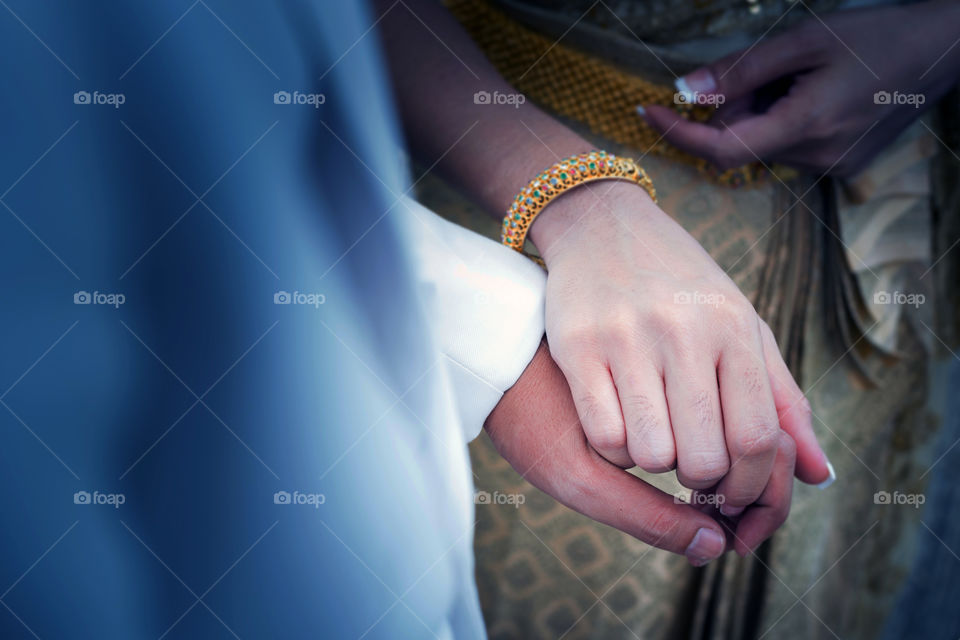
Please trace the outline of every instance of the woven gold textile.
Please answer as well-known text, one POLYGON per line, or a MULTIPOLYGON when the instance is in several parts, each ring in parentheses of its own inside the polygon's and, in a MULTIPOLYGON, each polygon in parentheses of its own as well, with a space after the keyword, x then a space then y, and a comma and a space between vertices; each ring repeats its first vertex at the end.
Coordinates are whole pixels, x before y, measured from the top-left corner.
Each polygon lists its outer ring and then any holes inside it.
POLYGON ((661 134, 648 126, 636 111, 636 106, 656 104, 672 108, 685 117, 705 122, 714 111, 713 107, 676 103, 674 87, 655 84, 635 75, 627 73, 600 59, 575 50, 524 27, 499 10, 480 0, 449 0, 447 6, 507 81, 525 95, 552 112, 585 124, 593 133, 629 146, 692 165, 721 184, 736 187, 758 181, 765 173, 763 165, 756 163, 721 172, 706 160, 686 153, 666 142, 661 134))

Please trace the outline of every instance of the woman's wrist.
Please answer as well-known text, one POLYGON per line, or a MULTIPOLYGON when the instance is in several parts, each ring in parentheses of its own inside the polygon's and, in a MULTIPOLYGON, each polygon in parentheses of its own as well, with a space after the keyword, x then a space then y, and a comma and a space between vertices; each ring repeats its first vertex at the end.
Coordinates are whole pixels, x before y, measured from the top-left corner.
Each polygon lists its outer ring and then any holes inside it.
MULTIPOLYGON (((533 222, 528 237, 548 265, 564 248, 573 244, 585 234, 594 234, 598 228, 619 226, 623 223, 616 218, 616 211, 630 208, 634 223, 645 217, 663 215, 644 188, 636 184, 621 180, 609 180, 596 182, 579 186, 564 194, 548 205, 533 222)), ((617 232, 630 233, 624 228, 617 232)))

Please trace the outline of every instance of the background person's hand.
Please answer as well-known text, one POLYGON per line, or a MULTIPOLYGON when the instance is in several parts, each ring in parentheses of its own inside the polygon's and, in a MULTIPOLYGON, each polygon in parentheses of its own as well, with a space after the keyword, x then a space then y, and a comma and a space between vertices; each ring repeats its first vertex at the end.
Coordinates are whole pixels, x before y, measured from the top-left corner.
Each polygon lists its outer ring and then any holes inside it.
POLYGON ((960 64, 960 47, 956 46, 960 16, 960 2, 929 2, 914 5, 834 13, 820 20, 815 17, 782 34, 770 38, 687 75, 678 86, 715 103, 720 95, 725 100, 708 123, 697 123, 681 118, 675 111, 659 106, 646 106, 645 120, 676 146, 712 161, 722 169, 738 166, 758 160, 780 162, 809 172, 849 176, 860 169, 957 81, 960 64))
POLYGON ((738 519, 718 521, 700 509, 683 503, 605 460, 587 443, 564 377, 551 358, 547 347, 543 344, 520 379, 504 396, 488 418, 485 427, 496 449, 524 478, 565 505, 593 519, 625 532, 653 546, 686 556, 692 564, 699 566, 721 555, 726 549, 734 548, 742 555, 752 551, 784 522, 789 511, 794 469, 794 449, 791 437, 779 432, 773 471, 756 506, 750 506, 738 519))

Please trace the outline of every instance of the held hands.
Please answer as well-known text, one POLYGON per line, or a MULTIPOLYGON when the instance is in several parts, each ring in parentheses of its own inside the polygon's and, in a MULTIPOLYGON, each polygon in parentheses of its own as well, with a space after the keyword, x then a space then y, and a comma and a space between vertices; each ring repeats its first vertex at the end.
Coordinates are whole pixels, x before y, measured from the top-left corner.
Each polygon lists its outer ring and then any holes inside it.
POLYGON ((497 450, 524 478, 562 503, 586 516, 625 532, 653 546, 686 556, 693 565, 700 566, 732 549, 743 556, 752 551, 783 523, 789 511, 796 446, 786 433, 780 431, 770 480, 758 501, 740 516, 732 519, 721 519, 677 500, 607 461, 589 445, 580 426, 566 380, 551 358, 547 346, 543 344, 520 379, 504 396, 486 421, 486 429, 497 450))
MULTIPOLYGON (((636 465, 651 473, 677 469, 678 480, 687 488, 715 491, 725 517, 742 517, 743 535, 737 550, 744 553, 773 532, 788 510, 795 455, 797 477, 808 483, 823 483, 833 474, 811 428, 809 407, 782 360, 771 333, 735 285, 691 236, 657 207, 641 188, 627 183, 613 182, 583 186, 559 197, 535 221, 530 234, 548 266, 546 328, 551 354, 565 376, 587 443, 606 461, 622 469, 636 465)), ((564 487, 555 485, 545 490, 589 516, 591 508, 582 494, 566 495, 564 487)), ((653 506, 645 488, 646 503, 656 526, 663 508, 679 517, 677 507, 653 506)), ((591 457, 589 466, 615 478, 615 470, 591 457)), ((582 480, 594 500, 607 490, 591 484, 589 475, 582 480)), ((641 527, 642 539, 655 544, 654 535, 641 527)), ((656 545, 676 551, 676 541, 656 545)))
POLYGON ((665 107, 645 105, 645 121, 662 133, 668 141, 725 169, 759 160, 779 162, 812 172, 848 176, 856 172, 956 82, 960 51, 956 44, 956 25, 960 17, 960 4, 952 2, 925 2, 917 5, 835 13, 820 20, 814 18, 784 33, 722 59, 685 77, 678 87, 716 103, 721 95, 724 101, 708 124, 690 122, 665 107))

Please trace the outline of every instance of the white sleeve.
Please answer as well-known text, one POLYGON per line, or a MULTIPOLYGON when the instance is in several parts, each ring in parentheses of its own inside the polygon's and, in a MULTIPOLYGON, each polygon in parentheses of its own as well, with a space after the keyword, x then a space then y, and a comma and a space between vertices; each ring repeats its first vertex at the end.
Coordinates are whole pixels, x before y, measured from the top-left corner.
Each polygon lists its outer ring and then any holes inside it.
POLYGON ((421 297, 432 315, 436 343, 443 355, 465 441, 469 442, 479 434, 485 420, 505 392, 515 383, 534 356, 544 333, 545 291, 546 274, 541 268, 518 252, 444 219, 413 200, 405 198, 401 204, 413 265, 421 297))

